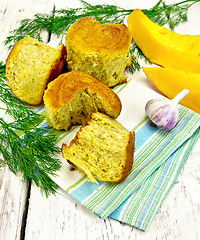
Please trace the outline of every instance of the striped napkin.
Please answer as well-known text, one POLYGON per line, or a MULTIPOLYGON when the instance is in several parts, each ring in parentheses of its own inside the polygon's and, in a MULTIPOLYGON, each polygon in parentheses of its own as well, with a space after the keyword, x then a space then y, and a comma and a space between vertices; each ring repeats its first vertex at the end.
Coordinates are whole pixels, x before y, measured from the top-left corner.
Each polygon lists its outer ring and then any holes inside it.
MULTIPOLYGON (((136 227, 142 230, 146 230, 161 204, 170 189, 173 185, 192 148, 200 135, 200 115, 180 105, 179 104, 180 119, 177 125, 171 131, 164 131, 150 125, 144 109, 147 101, 153 98, 160 98, 161 96, 154 91, 130 79, 127 84, 116 87, 114 90, 120 98, 122 103, 122 111, 117 120, 125 127, 129 130, 135 130, 135 144, 134 163, 131 171, 126 178, 120 183, 115 183, 99 182, 99 184, 89 182, 86 177, 77 171, 70 171, 70 167, 66 160, 62 158, 62 167, 54 181, 63 189, 67 191, 72 197, 103 219, 108 217, 136 227)), ((74 137, 80 127, 74 127, 68 132, 52 130, 59 135, 58 147, 64 142, 68 144, 74 137)))

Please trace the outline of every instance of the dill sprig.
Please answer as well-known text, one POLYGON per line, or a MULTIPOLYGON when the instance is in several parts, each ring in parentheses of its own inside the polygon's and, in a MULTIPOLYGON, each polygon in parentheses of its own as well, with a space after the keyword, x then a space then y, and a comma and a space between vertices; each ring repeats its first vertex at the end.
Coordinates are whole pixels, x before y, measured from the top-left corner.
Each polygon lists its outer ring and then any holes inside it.
POLYGON ((33 180, 38 187, 43 191, 47 197, 51 193, 55 193, 57 186, 53 181, 49 175, 56 176, 55 172, 60 168, 60 160, 55 158, 54 154, 60 153, 60 149, 54 145, 57 139, 49 130, 48 128, 37 128, 33 130, 23 130, 23 136, 19 137, 15 130, 18 129, 12 123, 10 124, 6 123, 1 117, 0 120, 0 150, 3 156, 2 162, 6 163, 11 171, 16 174, 19 170, 23 175, 25 181, 33 180))
POLYGON ((38 114, 19 99, 13 95, 6 83, 5 66, 0 62, 0 100, 4 103, 5 107, 0 109, 5 111, 5 116, 8 115, 12 117, 8 122, 4 118, 0 118, 0 152, 3 156, 0 160, 0 166, 7 164, 10 170, 14 173, 21 172, 25 181, 34 181, 36 185, 40 187, 41 191, 47 196, 51 193, 55 193, 57 186, 53 181, 50 176, 56 176, 55 172, 60 168, 61 164, 60 160, 54 157, 57 154, 61 152, 60 148, 56 147, 57 136, 52 133, 48 127, 39 127, 39 124, 44 120, 44 116, 38 114))
POLYGON ((138 72, 141 68, 141 66, 139 62, 142 59, 144 59, 146 63, 152 64, 151 63, 151 61, 146 57, 138 46, 134 43, 130 46, 129 51, 129 53, 132 57, 132 61, 131 66, 127 69, 132 73, 133 73, 138 70, 138 72))
POLYGON ((5 106, 5 108, 1 107, 1 109, 5 111, 6 114, 10 115, 13 119, 17 121, 16 125, 17 125, 23 129, 24 128, 33 128, 33 127, 38 125, 45 118, 41 115, 38 115, 33 109, 29 107, 23 102, 19 99, 11 92, 9 87, 8 86, 6 81, 5 70, 5 66, 1 61, 0 63, 0 100, 5 106))
MULTIPOLYGON (((113 5, 104 4, 100 5, 93 5, 86 2, 87 1, 80 0, 82 7, 78 8, 70 8, 66 9, 56 10, 55 9, 48 14, 35 14, 32 19, 25 19, 20 22, 20 27, 12 31, 10 37, 9 35, 5 41, 5 45, 7 45, 9 49, 19 40, 23 38, 27 34, 32 37, 36 38, 40 41, 42 41, 41 35, 44 30, 49 34, 53 34, 62 39, 62 38, 66 33, 71 24, 82 17, 92 17, 96 20, 102 23, 108 22, 109 23, 124 23, 125 17, 129 15, 134 9, 126 9, 113 5)), ((163 0, 159 0, 156 5, 149 9, 141 9, 152 21, 162 26, 168 24, 169 28, 174 29, 179 23, 187 21, 187 12, 190 7, 194 4, 200 1, 200 0, 186 0, 178 3, 166 5, 163 0)), ((142 53, 134 43, 134 47, 137 51, 133 50, 133 45, 130 50, 133 60, 131 67, 129 69, 132 73, 140 68, 139 60, 145 56, 142 53)))
MULTIPOLYGON (((11 116, 12 121, 7 121, 2 116, 0 119, 0 151, 1 155, 0 162, 0 167, 6 163, 13 173, 21 172, 25 181, 34 181, 47 196, 51 193, 55 193, 57 186, 52 180, 50 176, 55 176, 57 171, 61 165, 60 160, 55 157, 61 150, 56 146, 57 136, 52 133, 48 127, 40 127, 40 123, 44 120, 43 116, 37 113, 16 97, 12 93, 6 83, 5 68, 4 64, 0 62, 0 100, 5 107, 1 107, 5 114, 11 116)), ((54 10, 48 14, 35 14, 32 19, 25 19, 20 22, 20 27, 12 31, 10 36, 7 37, 5 44, 10 48, 19 40, 23 38, 27 34, 42 41, 42 32, 45 31, 49 34, 54 34, 59 38, 64 36, 70 26, 79 18, 88 16, 93 18, 102 23, 108 22, 113 23, 123 23, 126 16, 130 14, 135 9, 124 9, 117 6, 104 4, 102 5, 92 5, 82 0, 80 0, 82 7, 74 9, 73 8, 57 10, 54 10)), ((162 26, 167 24, 172 29, 182 22, 187 21, 187 9, 198 1, 187 0, 174 4, 167 5, 161 0, 159 0, 157 4, 150 9, 143 9, 143 12, 154 22, 162 26)), ((139 60, 144 57, 141 50, 133 43, 129 51, 133 58, 133 62, 130 71, 133 72, 140 69, 139 60)))

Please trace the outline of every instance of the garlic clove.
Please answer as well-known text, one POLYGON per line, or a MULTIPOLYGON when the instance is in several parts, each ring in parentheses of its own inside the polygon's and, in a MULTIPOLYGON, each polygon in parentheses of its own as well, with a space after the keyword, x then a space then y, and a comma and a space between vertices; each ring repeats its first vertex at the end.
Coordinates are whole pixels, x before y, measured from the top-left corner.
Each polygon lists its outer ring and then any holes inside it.
POLYGON ((153 99, 147 102, 145 109, 146 114, 148 115, 150 119, 155 125, 161 129, 166 130, 170 130, 176 125, 179 120, 179 112, 177 106, 178 102, 185 96, 189 93, 189 90, 184 89, 183 91, 179 93, 176 97, 171 100, 170 100, 166 98, 153 99))
POLYGON ((148 102, 145 108, 147 114, 153 123, 161 129, 165 130, 169 130, 173 128, 175 126, 179 119, 179 113, 177 108, 173 105, 166 99, 153 99, 148 102))

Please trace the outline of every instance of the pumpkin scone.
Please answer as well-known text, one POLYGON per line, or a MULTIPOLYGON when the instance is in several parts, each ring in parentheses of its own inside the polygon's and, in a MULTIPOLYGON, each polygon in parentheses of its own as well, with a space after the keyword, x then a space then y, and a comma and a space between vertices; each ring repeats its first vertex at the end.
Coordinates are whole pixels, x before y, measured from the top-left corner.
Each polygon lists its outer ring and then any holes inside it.
POLYGON ((58 130, 64 129, 67 131, 74 125, 80 124, 84 124, 89 118, 91 113, 98 111, 106 114, 113 118, 117 118, 121 111, 121 102, 118 96, 107 86, 103 83, 97 79, 85 73, 80 72, 76 71, 72 71, 60 75, 58 78, 48 84, 48 87, 44 95, 44 100, 46 115, 47 124, 58 130))
POLYGON ((127 78, 124 73, 125 69, 131 65, 132 58, 128 53, 132 38, 125 24, 114 24, 108 23, 102 24, 92 18, 88 17, 84 17, 73 23, 66 34, 65 43, 67 51, 67 57, 68 69, 71 71, 79 71, 84 72, 90 75, 95 77, 106 84, 107 86, 112 87, 118 84, 126 82, 127 78))
POLYGON ((75 137, 68 146, 63 142, 62 148, 62 152, 63 156, 73 167, 81 172, 87 176, 88 180, 97 183, 97 181, 117 182, 121 182, 128 174, 132 168, 134 152, 134 146, 135 136, 134 131, 129 131, 126 129, 118 122, 114 119, 102 113, 98 112, 91 114, 90 120, 86 124, 80 128, 75 137))
POLYGON ((44 91, 48 83, 49 82, 54 79, 62 72, 65 63, 66 53, 65 45, 61 45, 56 49, 40 42, 36 39, 32 38, 27 35, 22 39, 17 42, 12 49, 7 59, 6 66, 6 76, 8 85, 13 93, 22 101, 32 105, 38 105, 42 103, 44 91))

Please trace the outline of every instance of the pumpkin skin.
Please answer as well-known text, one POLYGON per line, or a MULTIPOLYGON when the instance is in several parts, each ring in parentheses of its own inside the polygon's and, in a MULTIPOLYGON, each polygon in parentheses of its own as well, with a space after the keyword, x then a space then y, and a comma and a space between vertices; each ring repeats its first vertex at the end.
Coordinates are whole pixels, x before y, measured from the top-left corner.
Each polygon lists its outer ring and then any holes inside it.
POLYGON ((152 62, 156 64, 164 67, 175 68, 196 73, 200 73, 200 35, 183 35, 175 33, 171 31, 164 27, 159 26, 153 22, 139 9, 135 9, 127 18, 128 28, 131 33, 133 38, 135 42, 147 58, 152 62))
POLYGON ((198 113, 200 113, 200 106, 199 102, 200 98, 200 74, 190 72, 186 72, 181 70, 171 68, 151 67, 143 67, 143 70, 146 75, 151 82, 166 96, 170 99, 174 98, 176 95, 184 89, 188 89, 190 91, 180 102, 183 106, 187 107, 194 111, 198 113))

